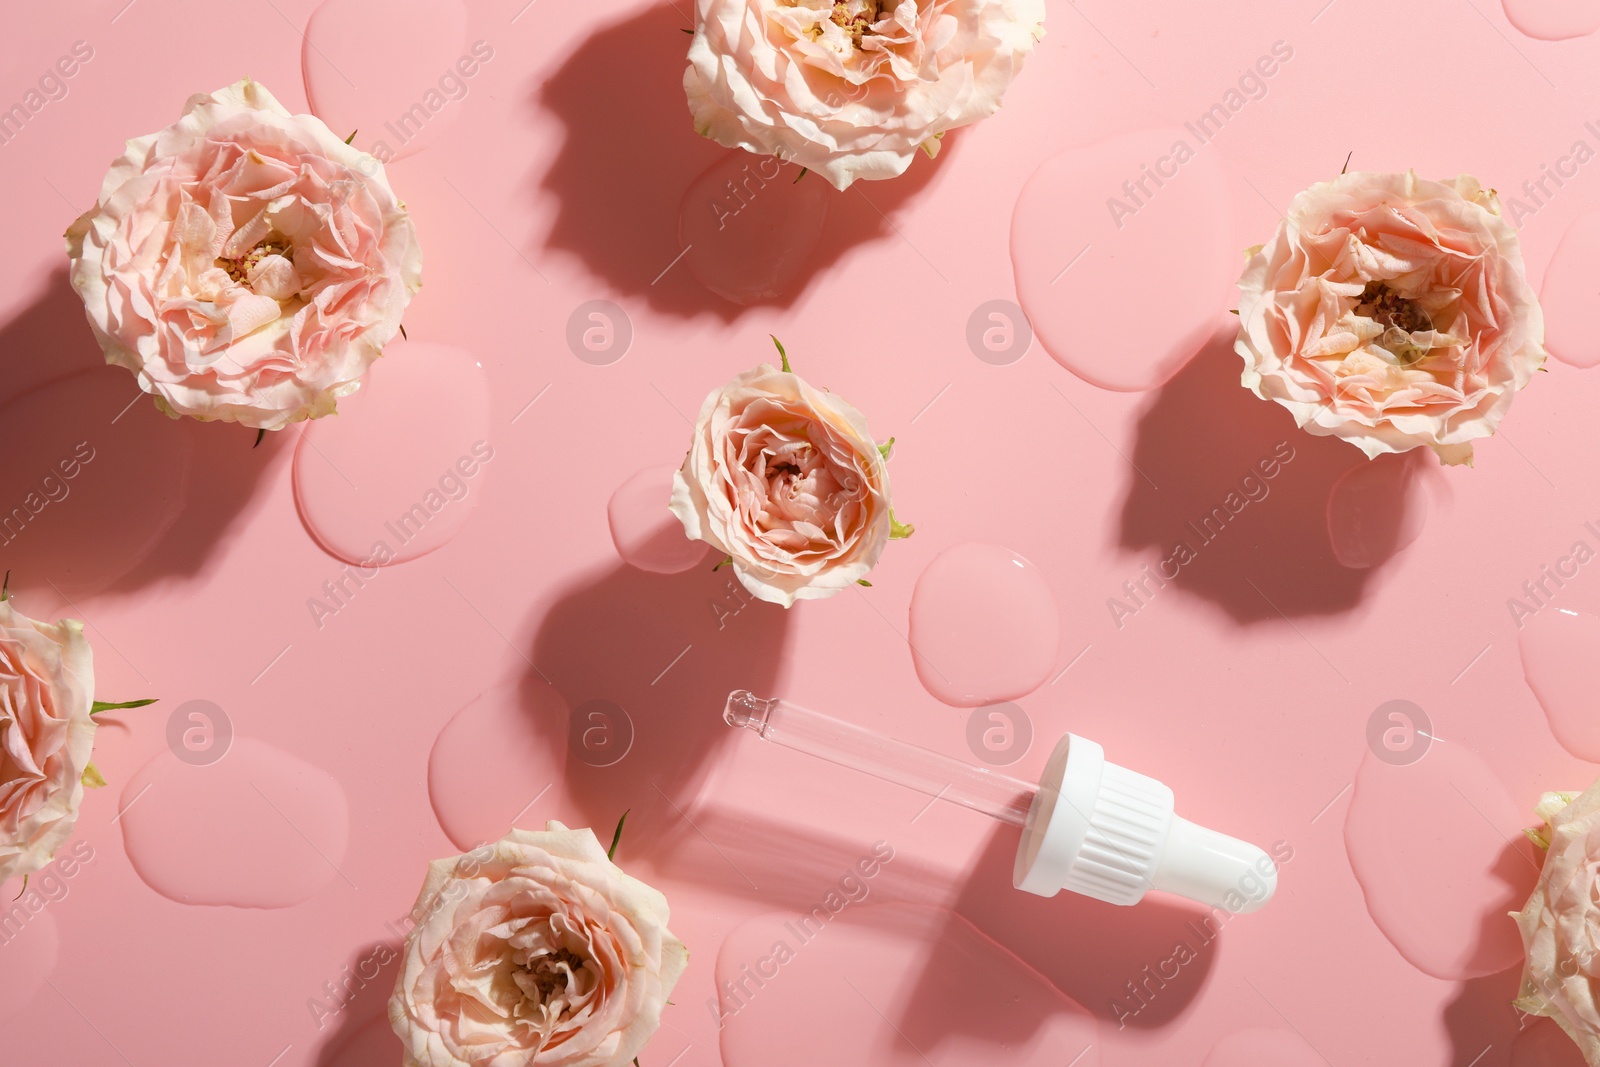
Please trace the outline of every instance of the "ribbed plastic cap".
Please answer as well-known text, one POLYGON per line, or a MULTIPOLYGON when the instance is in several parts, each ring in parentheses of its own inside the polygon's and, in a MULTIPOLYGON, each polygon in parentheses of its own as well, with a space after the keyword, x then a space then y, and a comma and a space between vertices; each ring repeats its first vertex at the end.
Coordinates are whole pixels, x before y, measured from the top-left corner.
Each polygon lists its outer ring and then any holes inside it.
POLYGON ((1234 912, 1253 911, 1266 903, 1276 888, 1276 869, 1270 858, 1258 847, 1195 825, 1175 815, 1173 791, 1162 782, 1106 761, 1100 744, 1071 734, 1059 741, 1046 766, 1025 825, 1014 868, 1015 887, 1047 897, 1064 889, 1118 905, 1134 905, 1153 887, 1234 912))

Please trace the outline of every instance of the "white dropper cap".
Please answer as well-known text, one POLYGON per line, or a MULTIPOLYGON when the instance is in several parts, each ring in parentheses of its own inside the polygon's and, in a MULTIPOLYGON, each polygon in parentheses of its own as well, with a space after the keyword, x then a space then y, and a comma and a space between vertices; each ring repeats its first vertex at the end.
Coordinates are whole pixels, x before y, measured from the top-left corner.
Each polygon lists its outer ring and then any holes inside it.
POLYGON ((762 738, 969 808, 1023 829, 1012 880, 1017 888, 1047 897, 1065 889, 1118 905, 1136 904, 1152 887, 1235 913, 1258 910, 1276 890, 1276 867, 1264 851, 1248 843, 1193 824, 1174 814, 1172 790, 1162 783, 1106 761, 1098 743, 1069 734, 1057 744, 1037 785, 988 767, 968 764, 781 700, 759 698, 743 690, 730 694, 723 716, 729 725, 755 730, 762 738))
POLYGON ((1162 782, 1106 761, 1101 745, 1070 733, 1057 744, 1044 770, 1025 821, 1012 877, 1017 888, 1046 897, 1065 889, 1122 906, 1136 903, 1152 888, 1234 912, 1256 911, 1276 892, 1277 870, 1271 858, 1257 846, 1197 825, 1174 814, 1174 792, 1162 782))

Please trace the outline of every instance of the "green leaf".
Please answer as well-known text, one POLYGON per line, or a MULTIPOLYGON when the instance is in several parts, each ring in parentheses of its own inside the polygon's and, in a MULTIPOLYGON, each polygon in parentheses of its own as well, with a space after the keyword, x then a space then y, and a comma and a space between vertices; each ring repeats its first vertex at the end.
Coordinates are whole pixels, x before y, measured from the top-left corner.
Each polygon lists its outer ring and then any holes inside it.
POLYGON ((732 564, 733 560, 731 555, 727 555, 720 561, 713 566, 712 571, 716 572, 723 566, 732 564))
POLYGON ((620 843, 621 838, 626 821, 631 809, 624 812, 616 826, 611 844, 608 850, 608 860, 613 860, 620 843))
POLYGON ((885 443, 877 446, 879 452, 883 459, 887 460, 891 457, 896 438, 892 437, 885 443))
POLYGON ((90 788, 100 788, 106 786, 107 782, 92 762, 85 767, 81 779, 83 785, 90 788))
POLYGON ((354 129, 351 134, 346 138, 344 142, 347 146, 352 144, 355 137, 359 131, 354 129))
POLYGON ((774 335, 770 335, 780 354, 782 371, 786 373, 792 373, 789 361, 784 347, 778 339, 774 335))
POLYGON ((872 587, 872 583, 865 579, 857 579, 857 584, 864 587, 872 587))
POLYGON ((901 523, 895 517, 891 507, 890 514, 890 540, 909 538, 915 531, 915 527, 911 524, 901 523))
POLYGON ((158 698, 148 698, 125 702, 114 702, 93 701, 90 715, 98 714, 106 711, 137 708, 147 706, 156 702, 158 698))

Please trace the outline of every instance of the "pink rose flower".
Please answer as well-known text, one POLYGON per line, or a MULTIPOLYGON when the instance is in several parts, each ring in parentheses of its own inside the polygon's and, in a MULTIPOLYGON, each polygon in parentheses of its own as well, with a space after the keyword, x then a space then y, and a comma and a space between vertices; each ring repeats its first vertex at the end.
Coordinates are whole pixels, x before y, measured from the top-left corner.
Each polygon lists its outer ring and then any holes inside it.
POLYGON ((388 1008, 391 1024, 405 1047, 405 1067, 622 1067, 638 1055, 659 1026, 662 1009, 688 961, 685 946, 668 930, 669 908, 662 894, 616 868, 591 830, 571 830, 553 821, 543 833, 513 829, 503 840, 462 856, 433 862, 411 916, 416 924, 403 947, 401 971, 388 1008))
POLYGON ((0 883, 43 869, 72 832, 84 792, 83 777, 89 767, 96 726, 92 717, 94 684, 92 654, 78 621, 65 620, 52 625, 34 621, 18 613, 10 600, 0 600, 0 883))
POLYGON ((1447 464, 1470 463, 1473 441, 1493 434, 1511 401, 1544 361, 1542 312, 1526 279, 1517 234, 1500 216, 1497 199, 1469 176, 1439 183, 1407 174, 1349 173, 1297 194, 1272 240, 1252 255, 1240 280, 1238 351, 1246 363, 1241 382, 1261 397, 1283 404, 1308 433, 1342 437, 1370 456, 1428 446, 1447 464))
POLYGON ((788 607, 796 600, 826 598, 865 578, 876 564, 890 538, 908 536, 912 527, 899 525, 892 516, 885 451, 873 442, 863 414, 835 395, 814 389, 796 374, 763 364, 711 393, 702 406, 689 452, 675 477, 670 507, 691 539, 703 540, 730 558, 736 577, 756 597, 788 607))
POLYGON ((1533 1014, 1552 1017, 1576 1044, 1591 1067, 1600 1067, 1600 787, 1600 782, 1575 799, 1569 794, 1545 794, 1537 810, 1548 822, 1544 831, 1529 835, 1548 850, 1538 884, 1523 911, 1514 915, 1522 932, 1526 961, 1517 1008, 1533 1014))
POLYGON ((856 179, 885 179, 904 173, 919 146, 933 156, 944 132, 981 120, 999 109, 1004 92, 1043 33, 1044 0, 753 0, 698 0, 696 28, 683 81, 697 132, 724 145, 779 157, 820 173, 840 190, 856 179))
POLYGON ((316 117, 291 115, 261 86, 247 79, 215 93, 191 97, 180 120, 157 133, 130 141, 107 175, 97 203, 66 232, 72 281, 108 362, 129 368, 166 413, 272 429, 334 412, 336 399, 357 389, 367 368, 396 333, 411 295, 420 287, 421 256, 413 224, 374 157, 346 145, 316 117))

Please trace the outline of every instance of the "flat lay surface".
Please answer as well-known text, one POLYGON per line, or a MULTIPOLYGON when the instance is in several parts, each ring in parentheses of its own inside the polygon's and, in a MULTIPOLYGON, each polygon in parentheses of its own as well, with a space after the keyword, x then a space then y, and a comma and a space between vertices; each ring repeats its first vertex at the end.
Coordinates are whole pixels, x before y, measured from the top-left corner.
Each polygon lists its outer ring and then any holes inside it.
POLYGON ((101 698, 160 703, 102 715, 93 760, 104 779, 50 868, 0 887, 0 1021, 4 1063, 378 1067, 402 1060, 384 1010, 426 863, 553 820, 609 838, 629 811, 616 861, 663 892, 690 958, 642 1067, 1390 1064, 1577 1067, 1583 1060, 1552 1024, 1513 1011, 1523 953, 1515 922, 1542 860, 1522 834, 1543 791, 1587 788, 1598 762, 1600 488, 1592 478, 1600 355, 1588 319, 1600 287, 1600 14, 1578 2, 1234 0, 1225 6, 1049 0, 1042 38, 992 118, 951 133, 899 177, 849 186, 698 137, 682 89, 693 10, 684 0, 560 7, 547 0, 285 0, 207 7, 175 0, 95 0, 13 11, 0 70, 0 108, 35 98, 0 135, 7 252, 0 265, 0 510, 46 498, 0 534, 13 601, 32 618, 84 620, 101 698), (67 277, 63 237, 128 139, 176 122, 187 99, 248 77, 386 164, 423 246, 422 280, 397 337, 334 416, 269 432, 165 417, 98 348, 67 277), (1428 449, 1371 460, 1240 386, 1236 278, 1300 190, 1339 174, 1349 169, 1472 177, 1498 193, 1544 307, 1550 358, 1466 466, 1444 467, 1428 449), (1132 908, 1011 888, 1017 829, 729 729, 721 709, 731 689, 775 697, 1031 781, 1069 730, 1175 791, 1179 815, 1259 845, 1279 864, 1277 896, 1261 911, 1231 916, 1156 893, 1132 908), (774 335, 804 379, 847 400, 886 442, 896 518, 917 532, 888 546, 866 585, 786 609, 753 597, 665 509, 706 394, 776 355, 774 335))

